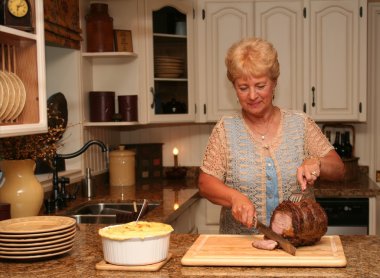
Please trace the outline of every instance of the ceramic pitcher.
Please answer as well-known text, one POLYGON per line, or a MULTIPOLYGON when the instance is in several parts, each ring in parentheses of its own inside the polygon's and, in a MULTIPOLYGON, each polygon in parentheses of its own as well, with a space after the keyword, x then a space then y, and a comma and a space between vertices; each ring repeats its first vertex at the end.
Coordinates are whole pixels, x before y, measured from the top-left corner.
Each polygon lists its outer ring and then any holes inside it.
POLYGON ((39 214, 43 202, 44 192, 40 183, 34 174, 35 162, 29 158, 25 160, 0 160, 0 168, 3 173, 3 177, 2 184, 0 188, 0 202, 11 204, 11 218, 14 218, 30 216, 35 216, 39 214))

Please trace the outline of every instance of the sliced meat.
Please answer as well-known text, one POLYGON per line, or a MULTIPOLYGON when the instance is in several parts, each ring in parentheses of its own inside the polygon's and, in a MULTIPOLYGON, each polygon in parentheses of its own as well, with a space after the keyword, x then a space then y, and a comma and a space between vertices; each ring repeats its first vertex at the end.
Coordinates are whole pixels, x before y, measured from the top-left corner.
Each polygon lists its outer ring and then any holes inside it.
POLYGON ((296 203, 289 201, 282 202, 275 210, 271 218, 270 226, 273 231, 281 235, 288 240, 295 246, 299 246, 312 245, 319 241, 323 235, 327 232, 327 215, 321 206, 313 200, 309 199, 306 199, 296 203))
POLYGON ((259 249, 270 250, 272 250, 276 248, 278 244, 276 241, 268 239, 263 239, 261 240, 255 240, 252 242, 252 246, 259 249))

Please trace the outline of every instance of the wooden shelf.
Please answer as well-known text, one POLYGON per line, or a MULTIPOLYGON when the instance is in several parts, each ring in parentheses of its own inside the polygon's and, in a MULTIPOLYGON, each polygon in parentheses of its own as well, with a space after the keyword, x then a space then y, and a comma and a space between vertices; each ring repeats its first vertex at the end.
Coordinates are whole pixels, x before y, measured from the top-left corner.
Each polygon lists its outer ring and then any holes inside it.
POLYGON ((0 33, 1 37, 6 36, 13 39, 22 40, 22 38, 35 41, 37 40, 37 38, 36 34, 27 32, 20 30, 12 28, 6 26, 0 25, 0 33))
POLYGON ((137 57, 137 54, 132 52, 83 52, 82 55, 84 57, 137 57))
POLYGON ((155 81, 173 81, 182 82, 186 82, 189 80, 186 78, 154 78, 155 81))
POLYGON ((138 122, 86 122, 82 124, 84 125, 82 126, 89 127, 94 127, 101 126, 103 127, 108 126, 112 127, 121 126, 133 126, 141 124, 138 122))
POLYGON ((153 36, 156 37, 172 38, 186 39, 188 37, 185 35, 170 34, 158 33, 154 33, 153 36))

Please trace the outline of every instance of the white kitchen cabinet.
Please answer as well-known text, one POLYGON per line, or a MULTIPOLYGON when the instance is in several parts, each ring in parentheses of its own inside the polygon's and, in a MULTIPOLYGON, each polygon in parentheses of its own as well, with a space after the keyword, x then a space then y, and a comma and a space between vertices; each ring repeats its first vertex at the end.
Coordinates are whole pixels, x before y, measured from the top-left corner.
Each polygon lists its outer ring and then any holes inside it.
POLYGON ((222 207, 220 205, 216 205, 204 198, 201 198, 198 202, 195 213, 195 224, 197 228, 199 234, 218 234, 219 232, 220 212, 222 207))
MULTIPOLYGON (((370 150, 373 150, 370 155, 370 172, 369 176, 374 178, 376 181, 376 173, 377 169, 380 169, 380 148, 379 144, 380 132, 379 128, 380 112, 378 108, 380 104, 380 96, 378 92, 380 91, 380 81, 379 77, 380 73, 380 32, 379 34, 380 26, 380 2, 369 3, 368 8, 368 95, 369 93, 368 102, 368 120, 369 132, 370 136, 368 140, 370 150)), ((376 198, 370 198, 370 224, 375 223, 370 226, 370 234, 375 234, 380 236, 380 195, 377 195, 376 198)), ((378 181, 376 185, 380 185, 378 181)))
POLYGON ((220 205, 216 205, 204 198, 199 198, 194 202, 190 205, 185 208, 180 207, 173 215, 177 215, 172 219, 166 222, 173 227, 175 233, 187 233, 210 234, 219 234, 219 226, 221 206, 220 205))
POLYGON ((337 0, 333 1, 321 0, 272 0, 230 1, 198 0, 198 12, 202 18, 197 17, 197 62, 198 66, 197 87, 199 110, 204 113, 198 115, 197 121, 215 121, 224 115, 234 113, 240 109, 232 86, 226 77, 224 59, 228 48, 235 42, 244 37, 255 36, 264 38, 272 42, 278 51, 281 71, 278 85, 275 92, 275 104, 283 108, 303 110, 318 121, 366 121, 366 0, 337 0))
POLYGON ((169 224, 173 227, 174 231, 174 233, 181 233, 188 234, 197 233, 197 229, 196 229, 194 217, 195 215, 195 206, 193 205, 185 210, 181 215, 171 222, 167 224, 169 224))
POLYGON ((195 220, 196 218, 197 209, 199 205, 199 200, 198 200, 183 208, 184 207, 179 207, 179 209, 173 213, 169 220, 168 219, 166 223, 171 225, 174 229, 174 233, 184 233, 191 234, 198 233, 195 220))
POLYGON ((261 37, 272 42, 278 51, 281 70, 279 81, 275 94, 275 104, 285 108, 303 110, 303 81, 304 73, 303 56, 304 32, 303 14, 304 0, 274 1, 249 1, 225 2, 208 0, 199 2, 197 10, 201 10, 203 20, 198 19, 198 54, 199 76, 198 80, 199 102, 205 104, 199 108, 205 115, 199 117, 198 121, 216 121, 224 115, 236 113, 240 108, 232 85, 226 76, 226 70, 224 59, 228 48, 235 42, 243 38, 254 36, 261 37))
POLYGON ((367 27, 367 0, 337 0, 333 1, 319 0, 309 0, 306 15, 310 24, 309 28, 305 29, 305 36, 311 36, 304 48, 310 53, 305 58, 309 64, 310 79, 306 81, 305 94, 305 101, 307 105, 307 111, 315 120, 324 121, 366 121, 366 83, 367 37, 366 33, 367 27))
POLYGON ((145 23, 146 53, 146 73, 148 85, 146 89, 147 99, 146 108, 148 111, 148 122, 152 123, 169 122, 193 122, 195 117, 194 88, 194 36, 193 32, 194 26, 194 12, 193 1, 185 0, 145 0, 145 6, 144 19, 145 23))
POLYGON ((281 1, 255 1, 255 36, 260 37, 269 41, 273 44, 277 51, 280 65, 280 74, 277 86, 275 90, 275 96, 274 103, 282 108, 303 110, 303 85, 304 75, 307 74, 304 69, 303 49, 304 39, 304 20, 303 16, 304 4, 304 0, 293 0, 281 1))
POLYGON ((225 56, 228 49, 234 42, 246 37, 253 36, 254 32, 254 3, 251 1, 231 1, 227 2, 211 0, 198 1, 197 26, 198 33, 197 36, 197 76, 198 84, 197 88, 198 94, 198 121, 216 121, 223 115, 234 113, 240 109, 235 92, 232 85, 226 75, 226 68, 224 62, 225 56))
POLYGON ((25 105, 20 115, 16 118, 8 115, 16 115, 18 111, 15 112, 15 107, 19 107, 23 94, 15 93, 1 92, 1 100, 0 109, 5 106, 5 103, 13 103, 13 105, 7 105, 7 109, 1 113, 3 120, 0 120, 0 137, 6 137, 40 133, 47 131, 47 120, 45 74, 44 16, 43 11, 43 1, 31 0, 30 3, 32 7, 32 21, 33 30, 28 32, 4 26, 0 26, 0 35, 2 70, 14 73, 20 78, 23 83, 26 92, 24 100, 25 105))

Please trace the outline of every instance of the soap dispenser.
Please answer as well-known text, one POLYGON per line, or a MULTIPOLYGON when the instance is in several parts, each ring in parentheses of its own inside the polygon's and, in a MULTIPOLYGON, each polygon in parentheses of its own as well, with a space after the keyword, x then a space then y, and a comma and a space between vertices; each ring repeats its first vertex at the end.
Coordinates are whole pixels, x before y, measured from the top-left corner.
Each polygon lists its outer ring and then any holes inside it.
POLYGON ((84 197, 86 197, 90 198, 95 196, 95 182, 93 176, 92 178, 91 170, 90 168, 86 168, 86 173, 83 186, 83 193, 84 197))

